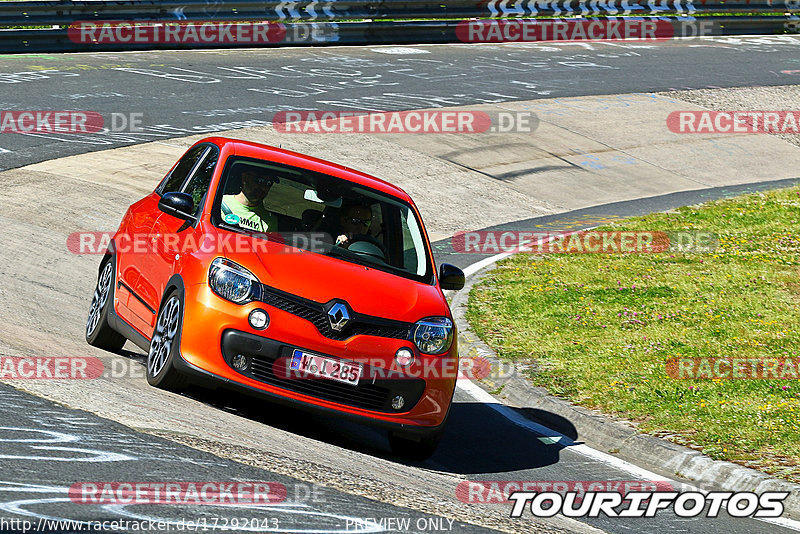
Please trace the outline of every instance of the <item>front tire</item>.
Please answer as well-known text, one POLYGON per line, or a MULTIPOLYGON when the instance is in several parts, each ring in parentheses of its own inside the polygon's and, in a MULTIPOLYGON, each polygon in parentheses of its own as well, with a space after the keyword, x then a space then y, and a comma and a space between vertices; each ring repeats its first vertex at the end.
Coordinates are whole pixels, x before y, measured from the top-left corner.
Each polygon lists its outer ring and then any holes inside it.
POLYGON ((101 264, 99 275, 86 323, 85 338, 90 345, 114 352, 119 352, 126 342, 126 338, 111 328, 108 322, 109 313, 114 305, 114 299, 116 279, 116 270, 115 257, 112 255, 101 264))
POLYGON ((173 290, 167 297, 160 309, 148 352, 146 377, 149 384, 162 389, 177 391, 184 388, 188 380, 175 367, 174 362, 180 357, 179 352, 183 313, 183 303, 178 292, 173 290))

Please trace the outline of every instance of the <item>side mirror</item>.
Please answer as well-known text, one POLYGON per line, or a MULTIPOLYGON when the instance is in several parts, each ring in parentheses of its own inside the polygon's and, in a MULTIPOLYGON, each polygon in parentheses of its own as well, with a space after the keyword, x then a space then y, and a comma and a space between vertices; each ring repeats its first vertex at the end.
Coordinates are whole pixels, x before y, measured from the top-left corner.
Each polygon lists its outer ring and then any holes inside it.
POLYGON ((194 220, 195 218, 193 214, 194 210, 194 204, 192 196, 187 193, 181 192, 170 192, 163 194, 158 204, 158 208, 162 211, 177 218, 185 220, 194 220))
POLYGON ((442 289, 451 290, 459 290, 463 288, 465 284, 465 276, 463 271, 459 268, 450 264, 444 263, 440 267, 439 281, 442 289))

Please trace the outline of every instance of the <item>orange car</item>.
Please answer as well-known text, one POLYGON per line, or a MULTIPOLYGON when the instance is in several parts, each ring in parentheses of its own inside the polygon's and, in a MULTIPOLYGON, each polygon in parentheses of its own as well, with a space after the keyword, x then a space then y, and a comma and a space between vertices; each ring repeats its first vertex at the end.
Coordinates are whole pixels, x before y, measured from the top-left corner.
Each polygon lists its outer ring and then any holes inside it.
POLYGON ((195 381, 225 386, 323 413, 345 416, 387 428, 394 453, 419 458, 427 457, 435 450, 449 411, 457 377, 458 361, 455 326, 442 290, 463 288, 464 273, 445 263, 436 271, 429 241, 416 206, 406 193, 391 184, 352 169, 277 148, 225 138, 207 138, 191 147, 150 195, 130 206, 102 261, 86 327, 86 339, 91 345, 116 351, 129 339, 147 352, 147 379, 151 385, 175 390, 195 381))

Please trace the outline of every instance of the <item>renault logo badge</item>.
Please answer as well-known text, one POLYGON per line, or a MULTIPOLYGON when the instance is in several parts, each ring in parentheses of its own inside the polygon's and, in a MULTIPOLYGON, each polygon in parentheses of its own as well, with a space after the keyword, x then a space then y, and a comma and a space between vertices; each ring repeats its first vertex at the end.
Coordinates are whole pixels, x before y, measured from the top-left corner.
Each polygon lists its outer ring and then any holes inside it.
POLYGON ((337 302, 327 312, 329 322, 332 329, 337 332, 341 332, 344 327, 350 322, 350 313, 345 303, 337 302))

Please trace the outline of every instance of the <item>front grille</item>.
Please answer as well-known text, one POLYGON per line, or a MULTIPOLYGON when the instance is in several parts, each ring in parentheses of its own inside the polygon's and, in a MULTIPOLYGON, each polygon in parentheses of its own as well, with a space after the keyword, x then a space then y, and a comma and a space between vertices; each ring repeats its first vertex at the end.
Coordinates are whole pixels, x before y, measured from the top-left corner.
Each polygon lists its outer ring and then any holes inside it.
POLYGON ((381 374, 381 369, 364 364, 360 382, 356 386, 322 378, 287 377, 285 370, 273 369, 274 364, 286 365, 295 348, 271 339, 235 330, 226 330, 222 337, 222 353, 229 366, 234 355, 241 354, 247 358, 249 366, 243 371, 236 371, 246 376, 272 386, 310 396, 354 407, 375 411, 390 413, 399 413, 391 405, 391 399, 397 395, 402 395, 406 402, 401 411, 411 410, 420 400, 425 390, 425 380, 418 377, 409 377, 387 378, 387 374, 381 374))
POLYGON ((326 311, 329 304, 321 303, 295 295, 261 284, 261 290, 260 301, 304 319, 312 323, 323 336, 335 340, 345 340, 356 335, 368 335, 372 336, 406 340, 410 338, 412 324, 398 321, 351 312, 352 316, 350 321, 342 330, 337 332, 331 328, 326 311))

